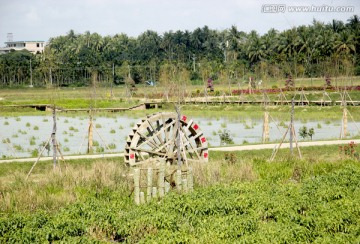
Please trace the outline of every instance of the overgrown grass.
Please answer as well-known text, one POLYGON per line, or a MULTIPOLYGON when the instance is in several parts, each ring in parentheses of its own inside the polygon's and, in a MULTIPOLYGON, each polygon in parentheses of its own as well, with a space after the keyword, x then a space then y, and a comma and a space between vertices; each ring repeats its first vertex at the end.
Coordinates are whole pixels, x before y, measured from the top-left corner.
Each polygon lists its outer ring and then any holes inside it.
POLYGON ((7 163, 1 165, 0 178, 0 242, 52 242, 61 241, 70 243, 77 242, 123 242, 134 243, 141 242, 160 243, 164 241, 174 243, 215 243, 254 242, 265 243, 323 242, 354 243, 359 242, 360 210, 359 182, 360 178, 360 162, 339 153, 338 146, 302 147, 303 160, 299 160, 296 156, 290 157, 288 149, 281 149, 274 162, 267 161, 273 150, 226 152, 210 152, 210 163, 193 165, 195 185, 195 192, 183 194, 171 193, 161 200, 156 199, 150 203, 139 206, 134 206, 131 191, 131 180, 121 158, 106 158, 99 160, 78 160, 61 163, 57 170, 53 171, 51 162, 39 162, 29 179, 24 180, 33 162, 25 163, 7 163))

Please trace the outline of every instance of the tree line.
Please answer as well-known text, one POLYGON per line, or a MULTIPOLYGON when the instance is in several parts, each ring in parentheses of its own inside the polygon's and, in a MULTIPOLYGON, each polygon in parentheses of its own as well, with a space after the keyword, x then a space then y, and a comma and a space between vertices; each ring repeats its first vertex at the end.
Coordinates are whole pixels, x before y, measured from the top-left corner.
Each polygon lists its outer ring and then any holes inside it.
POLYGON ((0 81, 2 86, 26 85, 31 84, 42 86, 49 85, 86 85, 94 81, 120 84, 126 82, 133 82, 138 83, 150 80, 163 83, 174 81, 189 82, 202 82, 210 77, 221 82, 226 81, 246 80, 250 77, 263 80, 272 79, 283 79, 290 75, 294 78, 331 76, 330 77, 360 75, 360 16, 354 15, 348 19, 346 23, 337 19, 327 23, 314 20, 311 25, 304 25, 281 31, 270 29, 263 36, 254 30, 248 33, 240 30, 235 26, 220 31, 211 29, 207 26, 190 31, 170 31, 160 34, 149 29, 135 38, 122 33, 111 36, 102 36, 97 33, 87 32, 80 34, 71 29, 66 35, 51 38, 43 53, 33 55, 26 51, 14 51, 0 56, 0 81))

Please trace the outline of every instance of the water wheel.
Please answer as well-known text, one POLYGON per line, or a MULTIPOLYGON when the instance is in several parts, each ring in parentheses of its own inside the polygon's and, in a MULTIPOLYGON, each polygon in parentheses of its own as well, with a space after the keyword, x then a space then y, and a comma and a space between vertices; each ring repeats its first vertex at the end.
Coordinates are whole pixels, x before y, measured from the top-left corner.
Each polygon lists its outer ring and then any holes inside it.
MULTIPOLYGON (((125 163, 130 166, 134 166, 151 160, 154 158, 163 158, 168 163, 173 164, 177 163, 177 145, 176 141, 178 133, 177 113, 163 112, 147 116, 134 126, 127 138, 126 143, 124 157, 125 163)), ((186 163, 191 162, 208 162, 208 144, 198 124, 183 115, 180 120, 180 146, 181 160, 186 163)))

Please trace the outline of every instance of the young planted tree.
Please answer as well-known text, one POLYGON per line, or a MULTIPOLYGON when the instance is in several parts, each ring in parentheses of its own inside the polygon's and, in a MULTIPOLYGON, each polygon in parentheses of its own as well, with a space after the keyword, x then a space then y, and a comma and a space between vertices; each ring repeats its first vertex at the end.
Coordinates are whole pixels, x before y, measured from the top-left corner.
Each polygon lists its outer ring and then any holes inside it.
POLYGON ((313 136, 315 133, 315 132, 314 128, 310 128, 308 131, 308 128, 305 126, 301 127, 299 130, 299 134, 301 138, 306 139, 308 137, 310 137, 311 141, 313 137, 313 136))
POLYGON ((306 126, 302 126, 301 128, 300 126, 299 133, 300 137, 304 139, 306 139, 308 136, 308 130, 306 126))

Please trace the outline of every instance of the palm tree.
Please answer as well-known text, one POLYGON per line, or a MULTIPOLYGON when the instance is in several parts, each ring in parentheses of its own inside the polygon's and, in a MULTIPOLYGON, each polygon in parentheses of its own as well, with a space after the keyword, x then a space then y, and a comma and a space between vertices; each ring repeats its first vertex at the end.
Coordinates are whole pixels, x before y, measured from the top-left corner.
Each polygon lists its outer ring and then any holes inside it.
POLYGON ((349 55, 351 52, 355 52, 356 51, 355 46, 354 36, 347 30, 343 30, 342 32, 338 33, 335 34, 334 47, 337 53, 342 54, 345 56, 349 55))
POLYGON ((251 63, 255 63, 264 59, 265 57, 265 49, 266 47, 263 41, 260 37, 256 31, 251 31, 248 36, 247 45, 246 43, 247 49, 246 48, 247 55, 251 63))

